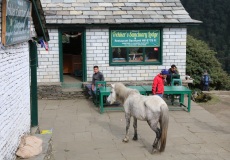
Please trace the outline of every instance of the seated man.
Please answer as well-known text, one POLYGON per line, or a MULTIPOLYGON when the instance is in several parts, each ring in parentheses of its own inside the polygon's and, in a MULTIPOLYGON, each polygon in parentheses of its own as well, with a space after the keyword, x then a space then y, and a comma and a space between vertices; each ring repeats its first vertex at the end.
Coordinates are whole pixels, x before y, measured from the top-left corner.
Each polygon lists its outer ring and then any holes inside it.
POLYGON ((99 71, 99 67, 98 66, 94 66, 94 73, 92 77, 92 83, 87 85, 86 84, 86 88, 88 92, 88 93, 90 96, 91 98, 92 94, 92 92, 93 90, 95 94, 96 93, 96 89, 95 85, 96 81, 104 81, 104 77, 102 73, 99 71))
POLYGON ((179 77, 179 73, 177 69, 176 64, 175 66, 174 64, 170 66, 172 67, 168 69, 168 73, 169 73, 167 76, 166 81, 167 79, 167 85, 171 85, 171 80, 172 74, 174 76, 178 75, 179 77))

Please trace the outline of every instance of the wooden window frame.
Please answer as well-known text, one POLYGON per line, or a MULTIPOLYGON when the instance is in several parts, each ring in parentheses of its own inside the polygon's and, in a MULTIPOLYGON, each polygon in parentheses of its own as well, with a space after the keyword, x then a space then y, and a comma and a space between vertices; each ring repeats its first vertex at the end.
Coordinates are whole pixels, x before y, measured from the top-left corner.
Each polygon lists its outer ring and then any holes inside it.
MULTIPOLYGON (((132 28, 126 29, 128 28, 123 29, 117 28, 110 28, 109 31, 109 65, 111 66, 115 66, 132 65, 162 65, 163 49, 163 36, 162 29, 156 28, 132 28), (142 62, 133 62, 135 61, 130 62, 129 57, 130 53, 129 52, 130 48, 136 48, 134 47, 123 47, 121 48, 126 48, 126 57, 127 61, 125 62, 114 62, 113 59, 113 49, 111 43, 111 30, 159 30, 160 32, 160 46, 155 48, 159 48, 159 55, 157 61, 145 61, 145 59, 144 57, 142 62)), ((145 48, 148 48, 146 47, 139 47, 139 48, 143 48, 143 55, 141 56, 145 57, 145 48)), ((153 46, 152 46, 153 48, 155 47, 153 46)), ((136 47, 138 48, 138 46, 136 47)))

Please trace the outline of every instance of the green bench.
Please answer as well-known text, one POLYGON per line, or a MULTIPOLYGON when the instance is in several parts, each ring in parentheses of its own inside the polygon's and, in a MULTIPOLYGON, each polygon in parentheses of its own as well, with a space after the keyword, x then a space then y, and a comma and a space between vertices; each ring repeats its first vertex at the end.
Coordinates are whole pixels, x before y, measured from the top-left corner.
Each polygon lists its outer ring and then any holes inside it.
MULTIPOLYGON (((165 86, 164 89, 164 94, 175 95, 180 95, 180 97, 179 101, 181 108, 183 105, 183 109, 188 110, 186 111, 190 112, 191 106, 191 90, 186 87, 182 86, 165 86), (187 107, 184 103, 184 95, 188 95, 188 100, 187 107)), ((104 103, 103 100, 105 96, 109 96, 111 91, 111 87, 99 87, 99 99, 100 113, 102 113, 107 110, 123 110, 123 107, 104 107, 104 103)), ((126 86, 129 88, 136 89, 143 95, 147 95, 152 94, 152 86, 126 86)))
MULTIPOLYGON (((111 89, 111 87, 99 87, 99 93, 98 91, 100 98, 99 97, 100 101, 100 104, 99 102, 100 109, 100 113, 104 113, 102 112, 109 110, 107 111, 111 110, 109 111, 114 110, 123 110, 123 107, 104 107, 104 99, 105 97, 110 95, 111 89)), ((138 90, 141 93, 139 94, 146 95, 146 91, 143 87, 139 86, 126 86, 129 88, 138 90)))
MULTIPOLYGON (((191 92, 192 94, 191 90, 184 86, 164 86, 164 94, 175 95, 180 95, 180 106, 184 106, 187 111, 190 112, 191 108, 191 92), (184 103, 184 95, 188 94, 186 95, 188 95, 188 100, 187 107, 184 103)), ((152 94, 152 86, 142 86, 146 91, 146 93, 147 95, 152 94)))

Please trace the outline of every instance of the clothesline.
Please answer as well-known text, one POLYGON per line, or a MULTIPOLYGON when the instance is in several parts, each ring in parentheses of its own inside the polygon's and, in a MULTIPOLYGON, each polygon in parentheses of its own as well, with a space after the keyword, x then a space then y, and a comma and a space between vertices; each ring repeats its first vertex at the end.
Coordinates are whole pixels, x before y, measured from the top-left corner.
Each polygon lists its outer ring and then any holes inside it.
POLYGON ((65 33, 63 33, 62 38, 62 43, 70 43, 70 38, 78 38, 76 37, 81 36, 82 33, 73 34, 73 35, 65 33))

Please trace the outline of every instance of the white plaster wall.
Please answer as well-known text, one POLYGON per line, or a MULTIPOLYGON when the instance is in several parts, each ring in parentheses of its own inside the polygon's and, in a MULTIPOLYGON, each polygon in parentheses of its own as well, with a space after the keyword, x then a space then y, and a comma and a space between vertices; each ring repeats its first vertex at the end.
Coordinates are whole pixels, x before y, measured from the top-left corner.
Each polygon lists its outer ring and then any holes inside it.
POLYGON ((59 73, 59 51, 58 34, 58 30, 56 29, 49 29, 48 32, 49 32, 50 40, 48 43, 49 49, 50 50, 46 51, 45 48, 41 48, 40 44, 38 47, 38 59, 37 78, 38 82, 60 82, 59 73))
POLYGON ((186 49, 187 33, 187 29, 185 28, 164 28, 163 31, 163 66, 166 66, 167 69, 171 67, 172 63, 176 65, 178 69, 182 79, 184 79, 186 72, 186 49))
POLYGON ((187 32, 186 28, 163 28, 163 65, 145 65, 123 66, 109 66, 109 29, 86 29, 86 47, 87 69, 87 81, 91 81, 91 79, 93 72, 93 66, 98 65, 100 69, 103 73, 106 81, 134 81, 147 80, 151 80, 163 69, 168 69, 174 63, 178 68, 182 78, 185 76, 186 62, 186 36, 187 32))
MULTIPOLYGON (((29 46, 28 42, 18 44, 3 48, 0 44, 0 160, 12 160, 16 158, 15 153, 17 149, 22 136, 30 132, 30 75, 29 71, 30 67, 29 60, 29 46)), ((1 34, 1 28, 2 24, 0 19, 0 36, 1 34)), ((1 2, 0 5, 0 17, 1 15, 1 2)), ((34 30, 33 26, 30 30, 34 30)), ((1 45, 1 38, 0 43, 1 45)))
MULTIPOLYGON (((163 69, 169 69, 172 64, 175 64, 179 70, 182 79, 185 75, 186 65, 186 42, 187 28, 175 28, 163 28, 163 61, 162 65, 144 65, 122 66, 109 66, 109 29, 86 29, 86 55, 87 81, 91 81, 91 79, 93 72, 93 66, 98 65, 100 69, 103 73, 105 77, 106 81, 138 81, 151 80, 163 69)), ((58 33, 58 29, 49 29, 50 40, 49 43, 49 51, 46 51, 44 48, 38 47, 38 82, 60 82, 59 73, 59 54, 58 33)))
POLYGON ((30 83, 29 76, 30 78, 29 71, 29 47, 27 42, 19 44, 10 47, 6 47, 4 50, 0 48, 0 160, 8 160, 15 159, 15 153, 20 141, 21 136, 25 134, 30 132, 30 83))

